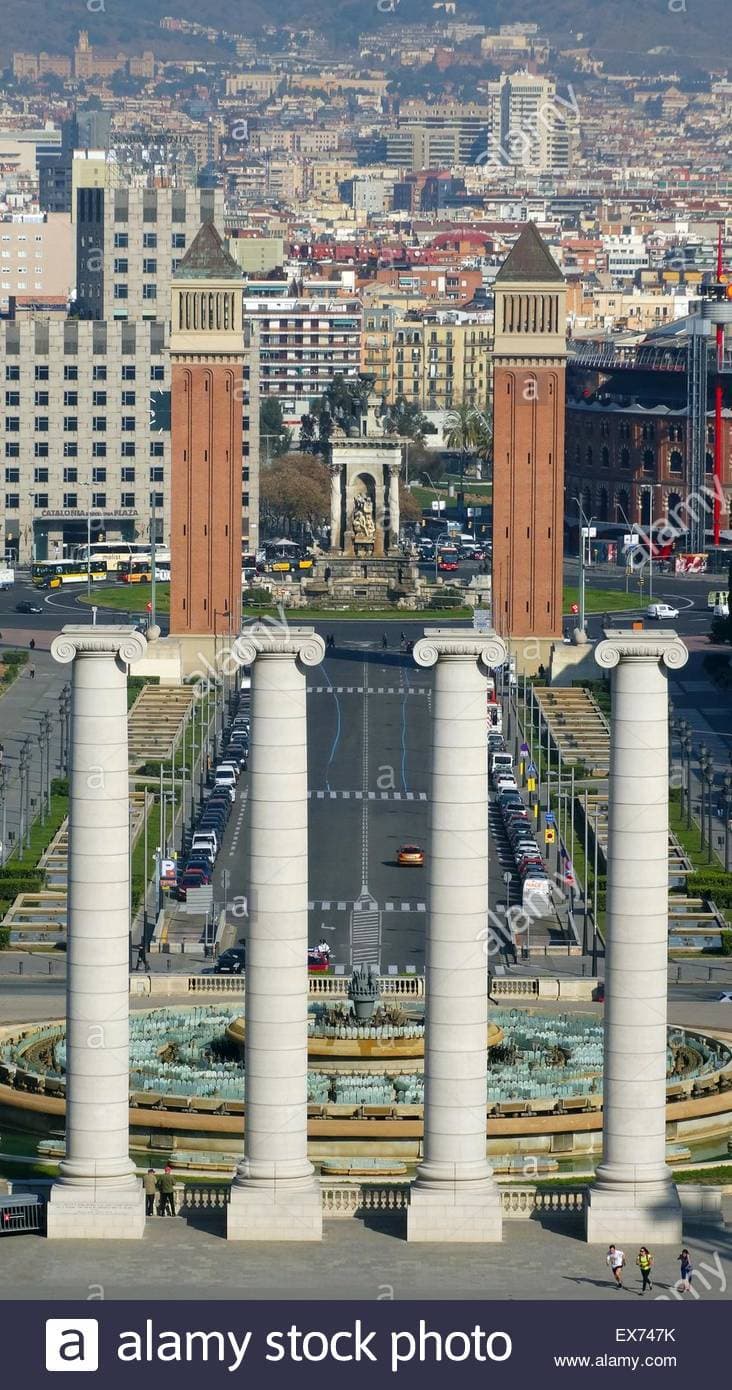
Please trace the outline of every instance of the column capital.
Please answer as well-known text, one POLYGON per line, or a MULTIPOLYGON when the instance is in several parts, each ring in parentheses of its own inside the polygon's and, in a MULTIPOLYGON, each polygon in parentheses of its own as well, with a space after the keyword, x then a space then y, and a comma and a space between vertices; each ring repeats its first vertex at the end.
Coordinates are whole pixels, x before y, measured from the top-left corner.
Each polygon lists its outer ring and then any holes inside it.
POLYGON ((299 661, 303 666, 316 667, 323 659, 325 652, 325 640, 311 627, 268 626, 265 622, 251 625, 235 640, 232 650, 235 657, 242 665, 252 665, 259 657, 288 658, 299 661))
POLYGON ((419 666, 432 667, 442 658, 451 658, 466 661, 472 660, 481 664, 488 669, 493 669, 504 664, 507 658, 507 649, 504 642, 493 632, 480 633, 464 630, 427 628, 415 644, 413 652, 414 659, 419 666))
POLYGON ((67 625, 52 642, 50 650, 54 659, 61 664, 71 663, 79 656, 115 658, 121 664, 130 665, 142 659, 148 645, 143 634, 131 627, 123 627, 116 625, 67 625))
POLYGON ((647 631, 633 631, 626 629, 605 629, 603 640, 596 645, 594 654, 596 663, 603 669, 612 669, 627 660, 640 663, 663 663, 669 670, 680 670, 688 661, 688 649, 673 630, 647 631))

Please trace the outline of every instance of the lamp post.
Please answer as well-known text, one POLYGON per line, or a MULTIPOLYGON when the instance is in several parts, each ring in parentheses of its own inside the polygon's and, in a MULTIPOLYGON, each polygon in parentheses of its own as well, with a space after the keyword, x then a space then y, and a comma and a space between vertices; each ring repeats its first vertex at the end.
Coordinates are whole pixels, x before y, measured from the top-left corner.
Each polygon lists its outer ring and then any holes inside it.
POLYGON ((594 822, 594 864, 593 887, 593 928, 592 951, 592 976, 596 975, 597 969, 597 944, 598 932, 597 928, 598 910, 598 870, 599 848, 599 813, 596 808, 594 822))
POLYGON ((4 766, 0 763, 0 792, 1 822, 2 826, 0 848, 0 868, 5 864, 7 852, 7 812, 6 789, 6 771, 4 766))
MULTIPOLYGON (((723 778, 721 795, 724 812, 724 862, 725 872, 730 872, 730 816, 732 809, 732 774, 726 773, 723 778)), ((3 842, 5 837, 3 831, 3 842)))
POLYGON ((685 764, 686 810, 686 828, 691 829, 692 820, 691 763, 692 741, 690 729, 686 721, 681 721, 686 726, 681 738, 681 743, 685 764))
POLYGON ((700 746, 698 756, 700 784, 700 825, 701 849, 704 850, 706 843, 706 816, 705 793, 705 769, 710 758, 709 748, 703 742, 700 746))
POLYGON ((592 525, 595 519, 594 517, 587 518, 579 497, 575 495, 574 500, 578 508, 580 522, 579 531, 579 623, 580 631, 585 632, 585 572, 587 552, 592 535, 592 525))
POLYGON ((706 814, 706 834, 702 839, 706 841, 707 855, 707 860, 711 865, 713 858, 712 810, 712 791, 714 784, 714 769, 711 757, 707 756, 702 763, 700 758, 700 769, 702 781, 701 818, 702 827, 704 825, 706 814))

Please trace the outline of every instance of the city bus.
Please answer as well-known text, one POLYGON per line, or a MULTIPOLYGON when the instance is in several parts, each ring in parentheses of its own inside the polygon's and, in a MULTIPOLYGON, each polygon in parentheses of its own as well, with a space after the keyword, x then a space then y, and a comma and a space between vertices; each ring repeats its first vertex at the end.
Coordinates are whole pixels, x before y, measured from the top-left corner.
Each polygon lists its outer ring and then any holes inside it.
POLYGON ((150 543, 133 543, 122 540, 92 542, 90 547, 85 543, 76 546, 73 551, 72 559, 83 566, 87 565, 90 554, 92 566, 100 567, 103 563, 109 573, 116 573, 122 565, 134 559, 150 557, 150 543))
MULTIPOLYGON (((148 553, 123 562, 118 569, 117 576, 122 583, 149 583, 152 579, 152 555, 148 553)), ((168 550, 162 548, 156 549, 155 564, 155 577, 157 582, 170 582, 170 554, 168 550)))
POLYGON ((35 588, 55 589, 69 586, 86 584, 90 577, 93 582, 105 581, 107 577, 106 567, 93 562, 90 576, 86 565, 73 560, 33 564, 32 569, 32 581, 35 588))

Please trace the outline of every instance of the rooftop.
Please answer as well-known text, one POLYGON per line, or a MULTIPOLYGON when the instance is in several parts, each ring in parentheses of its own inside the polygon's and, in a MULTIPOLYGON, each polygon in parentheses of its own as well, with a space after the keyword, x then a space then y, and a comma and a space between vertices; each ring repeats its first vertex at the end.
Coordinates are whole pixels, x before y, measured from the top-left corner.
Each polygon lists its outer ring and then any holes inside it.
POLYGON ((244 279, 243 271, 227 250, 222 239, 213 222, 206 221, 202 225, 181 261, 173 278, 177 280, 190 279, 217 280, 226 279, 240 281, 244 279))
POLYGON ((542 284, 550 282, 563 283, 564 278, 546 243, 542 238, 533 222, 528 222, 518 238, 496 276, 495 283, 505 282, 509 283, 524 282, 531 284, 542 284))

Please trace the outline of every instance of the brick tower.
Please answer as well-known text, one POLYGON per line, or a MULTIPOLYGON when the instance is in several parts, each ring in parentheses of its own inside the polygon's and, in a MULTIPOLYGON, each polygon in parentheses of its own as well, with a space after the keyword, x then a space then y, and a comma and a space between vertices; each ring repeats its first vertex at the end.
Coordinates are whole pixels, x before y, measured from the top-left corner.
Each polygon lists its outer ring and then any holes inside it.
POLYGON ((213 223, 203 223, 172 280, 171 365, 171 422, 172 444, 171 483, 171 577, 170 636, 237 636, 241 625, 243 364, 242 271, 227 251, 213 223))
POLYGON ((507 638, 553 639, 562 635, 566 291, 563 277, 534 224, 527 224, 496 277, 493 366, 494 450, 492 589, 493 622, 496 632, 507 638))

